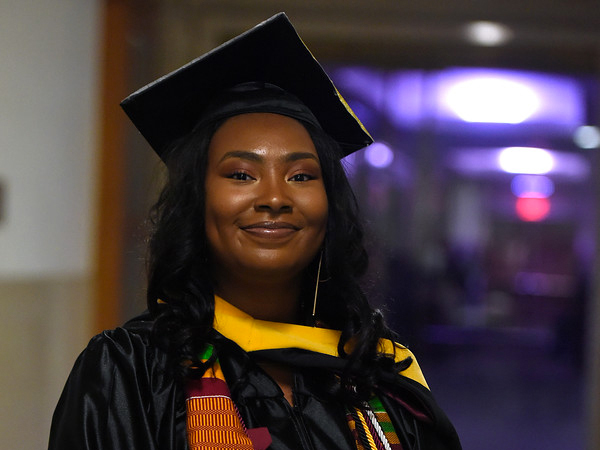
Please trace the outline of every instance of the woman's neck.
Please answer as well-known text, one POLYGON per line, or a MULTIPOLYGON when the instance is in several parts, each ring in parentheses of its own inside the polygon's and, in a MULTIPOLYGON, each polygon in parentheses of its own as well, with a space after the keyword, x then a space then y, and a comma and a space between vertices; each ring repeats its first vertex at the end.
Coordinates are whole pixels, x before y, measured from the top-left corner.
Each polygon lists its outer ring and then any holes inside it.
POLYGON ((268 282, 261 282, 257 280, 246 280, 244 281, 219 279, 214 292, 228 302, 256 319, 279 322, 296 323, 298 319, 300 291, 300 282, 295 280, 284 283, 268 282))

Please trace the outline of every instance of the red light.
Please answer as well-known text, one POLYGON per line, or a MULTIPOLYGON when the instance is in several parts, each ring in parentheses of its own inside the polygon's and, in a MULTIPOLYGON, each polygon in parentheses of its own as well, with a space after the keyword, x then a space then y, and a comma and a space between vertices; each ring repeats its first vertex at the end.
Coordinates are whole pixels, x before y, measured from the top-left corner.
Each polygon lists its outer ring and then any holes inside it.
POLYGON ((541 221, 547 217, 550 211, 550 201, 546 198, 517 198, 515 208, 519 218, 524 221, 533 222, 541 221))

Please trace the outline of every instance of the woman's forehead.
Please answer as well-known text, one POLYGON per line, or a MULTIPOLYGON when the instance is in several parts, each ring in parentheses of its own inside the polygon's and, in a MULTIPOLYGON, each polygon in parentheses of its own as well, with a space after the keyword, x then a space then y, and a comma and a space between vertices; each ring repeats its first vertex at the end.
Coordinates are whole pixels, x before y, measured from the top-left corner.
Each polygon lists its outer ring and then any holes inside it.
POLYGON ((224 153, 228 153, 232 156, 241 156, 241 152, 251 152, 256 156, 247 156, 256 159, 269 155, 276 151, 290 160, 306 158, 309 153, 318 161, 318 154, 309 132, 302 123, 295 119, 282 115, 270 113, 248 113, 235 116, 228 119, 217 129, 212 138, 209 147, 209 159, 222 158, 224 153))

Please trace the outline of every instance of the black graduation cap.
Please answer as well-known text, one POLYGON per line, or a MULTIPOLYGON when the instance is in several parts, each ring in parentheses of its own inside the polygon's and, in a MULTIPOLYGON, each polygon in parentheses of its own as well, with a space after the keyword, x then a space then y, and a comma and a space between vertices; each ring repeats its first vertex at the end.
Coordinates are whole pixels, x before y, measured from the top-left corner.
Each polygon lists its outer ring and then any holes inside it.
POLYGON ((312 112, 323 129, 340 144, 346 155, 372 143, 372 138, 344 100, 318 62, 309 51, 284 13, 280 13, 178 69, 138 90, 121 102, 122 108, 159 156, 175 141, 190 132, 198 122, 203 111, 216 95, 224 90, 245 82, 264 82, 273 84, 298 97, 312 112))

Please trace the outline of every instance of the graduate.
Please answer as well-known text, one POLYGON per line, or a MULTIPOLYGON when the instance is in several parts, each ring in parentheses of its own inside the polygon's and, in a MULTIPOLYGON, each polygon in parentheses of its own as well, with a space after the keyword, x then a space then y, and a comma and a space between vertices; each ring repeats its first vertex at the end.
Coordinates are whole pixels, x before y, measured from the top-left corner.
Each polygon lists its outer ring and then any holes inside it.
POLYGON ((380 312, 371 307, 358 282, 368 266, 356 201, 339 159, 370 144, 372 139, 297 34, 285 14, 279 14, 131 95, 121 103, 125 112, 166 165, 169 177, 151 213, 153 228, 149 244, 147 312, 118 328, 95 336, 77 360, 53 416, 49 449, 133 449, 138 450, 231 449, 334 449, 457 450, 461 448, 453 426, 435 402, 413 354, 395 341, 380 312))

